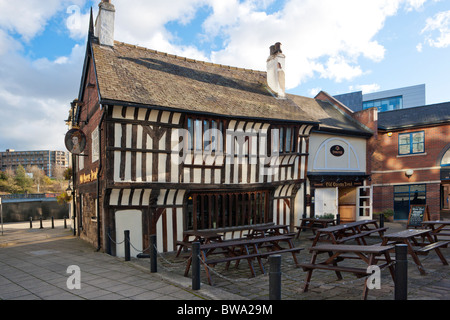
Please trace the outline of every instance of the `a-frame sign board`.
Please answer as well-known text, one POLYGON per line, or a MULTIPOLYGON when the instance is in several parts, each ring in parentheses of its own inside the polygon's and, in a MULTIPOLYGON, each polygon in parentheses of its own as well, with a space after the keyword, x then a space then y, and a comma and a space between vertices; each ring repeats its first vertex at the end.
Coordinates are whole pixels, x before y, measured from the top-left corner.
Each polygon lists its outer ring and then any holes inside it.
POLYGON ((430 220, 430 216, 429 212, 428 207, 427 205, 411 205, 409 215, 407 226, 407 228, 415 228, 422 227, 422 222, 424 221, 428 221, 430 220))

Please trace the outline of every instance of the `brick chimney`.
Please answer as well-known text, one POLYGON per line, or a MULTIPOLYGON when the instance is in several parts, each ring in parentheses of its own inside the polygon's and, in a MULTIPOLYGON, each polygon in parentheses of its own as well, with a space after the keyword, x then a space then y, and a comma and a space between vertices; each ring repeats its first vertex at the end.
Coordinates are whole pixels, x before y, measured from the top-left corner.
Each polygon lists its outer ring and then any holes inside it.
POLYGON ((98 37, 100 45, 110 46, 114 46, 114 34, 115 12, 115 8, 113 4, 108 0, 103 0, 99 4, 99 12, 96 20, 95 27, 94 36, 98 37))
POLYGON ((281 50, 281 43, 277 42, 276 44, 270 47, 270 55, 267 61, 267 80, 269 88, 280 98, 285 98, 285 56, 281 50))

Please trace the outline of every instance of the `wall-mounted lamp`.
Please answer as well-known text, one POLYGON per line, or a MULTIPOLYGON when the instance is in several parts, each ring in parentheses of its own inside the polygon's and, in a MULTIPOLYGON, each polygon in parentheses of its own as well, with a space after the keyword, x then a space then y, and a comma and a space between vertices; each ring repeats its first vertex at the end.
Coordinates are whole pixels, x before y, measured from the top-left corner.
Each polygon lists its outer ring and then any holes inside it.
POLYGON ((409 169, 405 171, 405 175, 409 178, 414 174, 414 171, 411 169, 409 169))
POLYGON ((67 195, 70 197, 71 196, 73 191, 71 187, 70 188, 70 184, 69 186, 66 190, 67 195))
POLYGON ((389 132, 387 133, 388 137, 392 137, 393 133, 391 132, 389 132))

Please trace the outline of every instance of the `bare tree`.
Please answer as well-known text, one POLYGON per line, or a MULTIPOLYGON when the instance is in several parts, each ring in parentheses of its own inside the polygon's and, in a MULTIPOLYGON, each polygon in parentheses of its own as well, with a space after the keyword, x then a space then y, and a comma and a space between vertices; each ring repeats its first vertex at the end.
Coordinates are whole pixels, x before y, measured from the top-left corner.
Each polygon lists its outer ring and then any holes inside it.
POLYGON ((38 167, 34 165, 35 166, 28 166, 27 168, 27 172, 31 173, 33 176, 32 178, 34 183, 37 187, 37 192, 40 193, 40 185, 43 184, 43 179, 44 181, 45 174, 44 170, 43 170, 38 167))
POLYGON ((53 175, 54 179, 58 182, 60 190, 60 191, 64 191, 66 187, 65 185, 66 185, 65 173, 66 167, 56 166, 53 169, 53 175))

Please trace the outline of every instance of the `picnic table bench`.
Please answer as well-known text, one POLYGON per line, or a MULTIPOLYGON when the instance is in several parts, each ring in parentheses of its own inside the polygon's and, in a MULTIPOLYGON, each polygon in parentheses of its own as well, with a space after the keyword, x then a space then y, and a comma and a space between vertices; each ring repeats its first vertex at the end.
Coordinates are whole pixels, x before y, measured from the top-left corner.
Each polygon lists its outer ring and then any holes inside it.
MULTIPOLYGON (((247 237, 252 237, 250 238, 265 236, 269 236, 282 235, 291 234, 289 231, 289 226, 287 225, 276 225, 274 224, 272 225, 256 226, 251 229, 247 235, 247 237)), ((296 233, 292 233, 293 236, 296 233)))
POLYGON ((177 241, 177 245, 179 246, 176 257, 178 257, 180 254, 183 248, 187 248, 189 245, 189 243, 195 242, 199 242, 203 244, 209 243, 213 241, 222 241, 222 235, 216 232, 212 231, 206 231, 200 230, 198 231, 185 231, 183 234, 183 240, 181 241, 177 241), (194 239, 190 240, 191 237, 194 237, 194 239))
MULTIPOLYGON (((226 270, 232 261, 236 261, 236 268, 241 260, 246 260, 249 266, 252 277, 256 276, 255 270, 252 261, 257 260, 262 273, 265 274, 265 270, 261 259, 266 258, 272 255, 291 252, 294 260, 297 266, 298 264, 297 258, 295 254, 300 252, 304 248, 296 248, 292 243, 293 235, 280 235, 276 236, 271 236, 232 240, 227 240, 200 245, 200 254, 204 264, 207 277, 211 286, 212 282, 208 266, 214 266, 219 263, 227 262, 226 270), (279 242, 286 242, 289 247, 285 248, 280 246, 279 242), (259 249, 266 247, 269 251, 264 252, 259 249), (216 253, 223 254, 223 257, 217 257, 216 253)), ((192 253, 187 262, 184 276, 188 276, 192 259, 192 253)), ((187 246, 192 247, 192 243, 187 243, 187 246)))
MULTIPOLYGON (((352 267, 339 265, 338 263, 350 257, 345 254, 352 254, 351 259, 355 259, 355 257, 365 262, 368 267, 375 265, 380 261, 386 261, 377 267, 381 269, 388 267, 393 280, 394 278, 394 270, 392 261, 388 252, 396 247, 392 246, 376 246, 354 245, 328 244, 320 244, 320 245, 309 248, 313 253, 310 264, 303 263, 299 265, 307 274, 303 291, 307 292, 309 287, 313 271, 316 269, 329 270, 335 272, 339 280, 342 280, 341 272, 347 272, 355 274, 358 277, 362 277, 370 275, 369 269, 351 266, 352 267), (317 262, 317 256, 322 253, 328 253, 329 257, 328 259, 322 262, 317 262)), ((367 278, 364 285, 363 296, 364 301, 368 296, 367 278)))
POLYGON ((358 244, 363 245, 367 245, 365 238, 366 237, 374 233, 378 233, 381 237, 387 229, 387 227, 379 228, 376 220, 364 220, 360 221, 344 224, 318 229, 316 231, 316 235, 313 239, 313 247, 319 242, 329 242, 335 244, 340 244, 344 243, 348 241, 355 240, 358 244))
POLYGON ((440 250, 441 247, 447 247, 450 241, 436 241, 432 236, 430 229, 409 229, 398 232, 384 235, 382 244, 380 245, 385 245, 389 241, 397 243, 402 243, 408 245, 408 253, 410 254, 422 275, 427 274, 418 256, 419 255, 427 255, 430 251, 434 250, 444 265, 448 265, 447 261, 440 250), (419 236, 422 240, 420 243, 418 240, 419 236), (425 242, 426 239, 429 242, 425 242))
POLYGON ((255 228, 259 227, 263 228, 272 226, 276 225, 272 222, 271 222, 249 226, 251 225, 233 227, 219 228, 215 229, 201 230, 189 230, 183 232, 183 240, 175 242, 179 247, 176 257, 178 257, 183 249, 187 250, 191 243, 195 242, 206 243, 223 241, 227 238, 227 234, 231 234, 231 239, 235 239, 235 235, 236 233, 240 234, 238 238, 243 238, 245 232, 249 233, 255 228))
POLYGON ((427 228, 429 228, 433 231, 431 231, 431 235, 435 238, 435 241, 438 241, 438 236, 445 236, 450 237, 450 229, 446 227, 450 226, 450 222, 449 220, 441 221, 443 220, 438 220, 436 221, 426 221, 422 222, 422 225, 427 228))
POLYGON ((312 231, 314 235, 316 234, 316 230, 321 228, 325 228, 329 226, 333 226, 336 225, 335 219, 313 218, 302 218, 300 226, 295 226, 298 230, 297 232, 296 239, 298 239, 302 230, 307 229, 313 230, 312 231))

